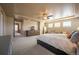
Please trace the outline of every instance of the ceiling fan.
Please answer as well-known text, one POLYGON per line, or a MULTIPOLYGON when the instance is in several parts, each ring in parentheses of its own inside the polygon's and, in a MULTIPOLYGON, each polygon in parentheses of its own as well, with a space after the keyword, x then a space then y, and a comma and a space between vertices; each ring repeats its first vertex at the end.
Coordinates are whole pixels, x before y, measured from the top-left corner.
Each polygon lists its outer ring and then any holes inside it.
POLYGON ((45 20, 52 18, 53 18, 53 14, 52 13, 48 13, 48 10, 45 8, 41 13, 40 11, 41 17, 44 21, 45 20))

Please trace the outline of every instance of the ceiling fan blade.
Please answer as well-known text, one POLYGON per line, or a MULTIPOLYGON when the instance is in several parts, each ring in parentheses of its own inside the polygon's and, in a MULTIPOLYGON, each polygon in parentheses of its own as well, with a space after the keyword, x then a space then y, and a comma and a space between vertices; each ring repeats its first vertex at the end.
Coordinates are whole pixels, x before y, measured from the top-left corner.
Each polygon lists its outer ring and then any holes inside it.
POLYGON ((48 17, 53 17, 53 15, 48 15, 48 17))

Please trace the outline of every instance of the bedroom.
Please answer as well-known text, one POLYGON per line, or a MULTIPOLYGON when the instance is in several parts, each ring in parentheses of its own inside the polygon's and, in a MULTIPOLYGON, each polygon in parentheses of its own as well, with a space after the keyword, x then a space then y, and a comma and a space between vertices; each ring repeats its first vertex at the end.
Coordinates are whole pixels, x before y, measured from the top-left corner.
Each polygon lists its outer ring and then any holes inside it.
MULTIPOLYGON (((60 55, 65 55, 63 54, 68 55, 75 55, 75 48, 73 48, 73 45, 69 38, 68 38, 71 33, 75 31, 79 31, 79 4, 71 3, 33 3, 35 4, 31 3, 17 4, 18 3, 7 4, 4 3, 0 4, 0 41, 1 39, 0 44, 0 52, 1 56, 3 54, 8 55, 6 54, 11 55, 9 54, 14 55, 51 55, 55 54, 60 55), (2 47, 3 46, 5 47, 2 47)), ((79 54, 78 50, 76 54, 79 54)))

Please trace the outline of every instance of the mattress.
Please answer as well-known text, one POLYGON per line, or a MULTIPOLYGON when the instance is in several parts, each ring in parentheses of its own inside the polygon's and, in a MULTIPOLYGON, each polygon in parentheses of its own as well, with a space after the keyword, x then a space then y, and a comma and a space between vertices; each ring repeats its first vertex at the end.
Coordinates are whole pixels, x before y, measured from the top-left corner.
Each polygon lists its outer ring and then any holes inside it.
POLYGON ((68 54, 75 54, 74 51, 73 45, 69 39, 67 39, 65 34, 44 34, 46 35, 41 35, 37 37, 37 39, 46 43, 52 46, 65 52, 68 54))

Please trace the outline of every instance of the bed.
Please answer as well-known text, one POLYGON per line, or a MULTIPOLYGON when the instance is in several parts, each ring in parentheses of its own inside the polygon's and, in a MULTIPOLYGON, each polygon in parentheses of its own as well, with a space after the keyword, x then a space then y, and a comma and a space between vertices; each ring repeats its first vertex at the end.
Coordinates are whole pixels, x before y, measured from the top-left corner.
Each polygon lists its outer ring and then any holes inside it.
POLYGON ((73 45, 70 41, 66 36, 66 34, 45 34, 43 35, 39 35, 37 38, 37 43, 44 47, 53 53, 57 54, 58 55, 74 55, 75 53, 75 49, 74 51, 73 45))

